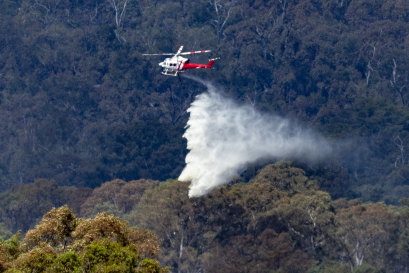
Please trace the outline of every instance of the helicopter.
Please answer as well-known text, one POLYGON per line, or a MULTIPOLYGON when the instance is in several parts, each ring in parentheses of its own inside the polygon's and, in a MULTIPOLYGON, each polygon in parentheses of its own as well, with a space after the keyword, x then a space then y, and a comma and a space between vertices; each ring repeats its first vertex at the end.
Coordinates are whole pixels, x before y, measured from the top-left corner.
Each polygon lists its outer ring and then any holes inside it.
POLYGON ((193 69, 212 68, 214 61, 221 58, 214 58, 210 59, 208 64, 201 64, 191 63, 189 59, 181 56, 182 55, 189 55, 201 53, 207 53, 212 51, 210 50, 204 50, 188 52, 182 52, 184 46, 180 46, 180 47, 176 53, 168 53, 146 54, 141 54, 144 56, 158 56, 156 55, 164 56, 169 55, 173 57, 167 58, 158 64, 163 68, 162 74, 168 76, 178 76, 178 73, 183 72, 188 69, 193 69))

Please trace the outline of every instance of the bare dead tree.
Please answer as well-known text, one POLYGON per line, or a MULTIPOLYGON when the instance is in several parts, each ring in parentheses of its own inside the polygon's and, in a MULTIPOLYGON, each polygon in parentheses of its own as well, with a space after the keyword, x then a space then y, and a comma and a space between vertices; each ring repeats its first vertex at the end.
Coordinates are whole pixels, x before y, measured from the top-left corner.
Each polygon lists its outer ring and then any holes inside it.
POLYGON ((115 23, 117 28, 120 28, 122 24, 123 17, 125 13, 127 4, 128 4, 129 0, 108 0, 115 12, 115 23))
POLYGON ((286 10, 288 5, 287 0, 279 0, 279 2, 281 6, 282 11, 281 18, 283 24, 284 20, 286 14, 286 10))
POLYGON ((123 19, 126 11, 127 5, 128 4, 130 0, 108 0, 108 1, 113 9, 114 9, 115 17, 115 23, 116 29, 115 33, 117 38, 120 42, 124 42, 125 40, 124 38, 120 36, 120 33, 119 33, 122 27, 123 19))
POLYGON ((166 105, 167 112, 169 112, 172 125, 175 125, 181 121, 183 117, 187 116, 187 110, 190 106, 190 105, 197 93, 194 91, 188 91, 187 96, 188 97, 182 97, 175 95, 173 91, 170 88, 168 91, 169 95, 169 99, 168 103, 164 104, 166 105))
POLYGON ((96 4, 94 9, 93 13, 91 13, 90 17, 89 15, 89 20, 91 23, 94 22, 98 15, 98 4, 96 4))
POLYGON ((215 27, 217 35, 217 43, 219 44, 225 28, 225 26, 227 22, 230 17, 233 8, 237 6, 237 4, 235 0, 209 0, 210 5, 214 8, 216 14, 216 18, 210 22, 215 27))
POLYGON ((399 154, 396 159, 394 164, 395 168, 396 168, 401 165, 405 165, 406 163, 406 155, 405 146, 403 141, 399 135, 398 135, 394 137, 394 142, 397 147, 399 151, 399 154))
POLYGON ((402 105, 406 105, 406 101, 404 95, 406 89, 406 85, 400 85, 398 84, 398 80, 400 77, 400 76, 397 72, 397 64, 395 59, 393 59, 393 60, 392 79, 390 81, 391 85, 398 94, 402 105))
POLYGON ((276 25, 277 20, 273 13, 274 11, 275 10, 271 9, 266 17, 269 20, 265 20, 260 24, 258 24, 255 28, 257 35, 262 44, 263 48, 263 55, 265 59, 267 57, 267 53, 268 45, 270 42, 274 30, 274 26, 276 25))
POLYGON ((372 63, 375 57, 376 51, 375 43, 374 43, 370 45, 372 48, 372 55, 367 64, 367 70, 365 74, 366 76, 366 83, 367 87, 369 85, 369 81, 371 74, 374 70, 372 66, 372 63))

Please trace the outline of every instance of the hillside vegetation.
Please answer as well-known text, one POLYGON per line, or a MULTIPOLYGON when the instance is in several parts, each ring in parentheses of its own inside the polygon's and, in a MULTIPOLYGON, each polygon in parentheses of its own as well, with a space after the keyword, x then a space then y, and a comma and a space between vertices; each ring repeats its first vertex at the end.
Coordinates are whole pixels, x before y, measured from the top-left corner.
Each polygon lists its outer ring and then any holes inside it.
MULTIPOLYGON (((36 227, 15 226, 27 231, 23 242, 18 241, 16 236, 0 244, 0 264, 5 268, 16 268, 25 271, 35 265, 35 255, 45 255, 48 261, 44 266, 57 267, 63 255, 72 255, 78 269, 89 264, 87 256, 93 247, 112 249, 133 257, 116 260, 117 255, 101 260, 102 266, 119 263, 115 266, 125 266, 129 258, 135 266, 145 258, 158 259, 162 265, 171 266, 171 272, 325 272, 347 273, 354 272, 409 272, 409 199, 402 200, 402 206, 393 206, 382 203, 364 203, 360 200, 332 199, 328 193, 319 189, 317 181, 308 177, 304 171, 286 162, 279 162, 263 168, 248 181, 229 185, 218 189, 203 197, 188 199, 188 184, 172 180, 161 182, 149 180, 130 181, 114 180, 97 187, 84 198, 75 201, 77 213, 88 219, 77 218, 66 206, 56 209, 37 208, 34 204, 39 201, 31 198, 17 209, 11 204, 1 204, 2 220, 8 224, 9 217, 3 213, 12 211, 17 220, 47 212, 36 227), (10 250, 11 241, 19 246, 18 250, 10 250), (135 231, 130 226, 139 227, 135 231)), ((53 196, 66 192, 65 187, 60 187, 50 181, 43 180, 23 186, 15 192, 18 197, 29 187, 32 191, 40 187, 47 198, 40 201, 54 207, 53 196)), ((86 271, 91 272, 112 272, 108 271, 86 271)))
POLYGON ((148 230, 137 230, 130 228, 126 222, 114 216, 104 213, 100 213, 93 219, 85 219, 77 218, 68 207, 64 206, 57 209, 53 208, 44 215, 40 223, 33 229, 27 232, 23 241, 20 240, 20 233, 16 234, 8 240, 0 242, 0 272, 118 272, 161 273, 168 272, 168 268, 163 268, 155 258, 158 256, 159 246, 157 236, 148 230))
MULTIPOLYGON (((0 219, 0 237, 6 239, 0 245, 0 270, 30 270, 32 255, 44 257, 47 265, 57 269, 62 258, 71 260, 76 269, 84 268, 86 253, 74 246, 77 237, 70 233, 67 241, 51 242, 31 248, 16 248, 39 230, 43 220, 62 207, 81 217, 120 217, 116 221, 151 230, 160 238, 161 250, 157 260, 175 272, 402 272, 409 272, 408 198, 409 194, 409 27, 409 2, 404 0, 200 0, 196 1, 172 0, 2 0, 0 4, 0 219), (175 52, 181 44, 188 50, 212 49, 211 55, 196 56, 194 61, 206 63, 208 57, 222 57, 213 71, 189 71, 194 75, 211 80, 237 102, 254 106, 259 111, 293 118, 331 139, 340 140, 350 144, 343 154, 335 154, 324 163, 311 166, 298 162, 280 162, 270 165, 252 167, 230 184, 200 198, 187 199, 188 185, 175 180, 183 169, 187 143, 182 137, 188 116, 186 110, 197 95, 206 89, 191 80, 162 76, 157 63, 162 59, 143 57, 142 53, 175 52), (59 249, 69 245, 74 253, 59 249), (22 229, 21 240, 14 234, 22 229)), ((143 256, 132 256, 138 245, 132 241, 118 245, 118 238, 102 237, 84 247, 114 250, 136 266, 143 256)), ((152 257, 152 262, 159 270, 166 270, 152 257)))
MULTIPOLYGON (((187 50, 212 49, 211 57, 221 56, 216 71, 201 71, 194 74, 209 78, 224 88, 225 92, 239 101, 252 104, 259 110, 295 117, 330 137, 353 139, 356 145, 349 155, 334 159, 327 164, 339 179, 333 178, 325 188, 335 197, 362 197, 366 200, 396 202, 403 196, 407 196, 409 183, 405 177, 408 170, 409 117, 408 104, 408 37, 409 4, 405 1, 336 0, 260 1, 162 1, 106 0, 84 1, 52 0, 9 0, 1 2, 1 15, 0 76, 0 125, 1 135, 0 184, 4 189, 16 184, 32 182, 37 178, 51 178, 61 185, 96 187, 106 181, 118 178, 128 180, 143 178, 163 180, 177 177, 184 165, 185 142, 182 136, 188 116, 186 110, 195 95, 205 90, 193 82, 185 80, 182 85, 174 78, 161 76, 157 64, 161 58, 145 57, 140 53, 175 52, 180 44, 187 50)), ((196 60, 205 62, 205 55, 196 60)))

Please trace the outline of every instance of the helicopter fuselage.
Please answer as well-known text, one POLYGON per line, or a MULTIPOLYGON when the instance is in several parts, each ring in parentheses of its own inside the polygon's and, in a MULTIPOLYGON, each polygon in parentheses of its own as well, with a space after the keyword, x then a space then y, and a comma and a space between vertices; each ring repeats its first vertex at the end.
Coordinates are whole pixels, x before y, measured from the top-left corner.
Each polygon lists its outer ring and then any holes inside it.
POLYGON ((190 69, 212 68, 215 59, 210 59, 208 64, 202 64, 190 63, 190 59, 179 56, 175 56, 170 58, 166 58, 164 61, 159 63, 159 65, 164 69, 161 74, 168 75, 177 76, 177 73, 182 72, 185 70, 190 69))
POLYGON ((175 57, 167 58, 162 62, 159 63, 159 67, 160 66, 165 69, 163 70, 173 71, 178 72, 176 71, 181 71, 183 68, 185 63, 189 61, 189 59, 179 56, 173 56, 175 57))
POLYGON ((212 68, 213 64, 215 60, 220 59, 218 58, 210 59, 208 64, 200 64, 190 63, 190 60, 181 56, 182 55, 189 55, 194 54, 212 52, 209 50, 205 50, 186 52, 182 52, 183 46, 180 47, 176 54, 168 53, 142 54, 145 56, 162 55, 174 55, 169 58, 165 58, 165 60, 159 63, 159 66, 163 68, 162 74, 172 76, 177 76, 179 72, 182 72, 187 69, 211 68, 212 68))

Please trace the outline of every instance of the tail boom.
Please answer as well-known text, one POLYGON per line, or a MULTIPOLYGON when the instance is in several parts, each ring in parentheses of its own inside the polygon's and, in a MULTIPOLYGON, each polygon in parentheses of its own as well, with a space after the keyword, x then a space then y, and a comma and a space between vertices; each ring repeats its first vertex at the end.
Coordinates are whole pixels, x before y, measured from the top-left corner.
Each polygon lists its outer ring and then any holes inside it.
POLYGON ((212 58, 214 59, 210 59, 208 64, 202 64, 188 63, 184 64, 183 68, 182 68, 183 70, 188 69, 195 69, 208 68, 212 68, 213 65, 215 60, 217 60, 220 58, 212 58))

